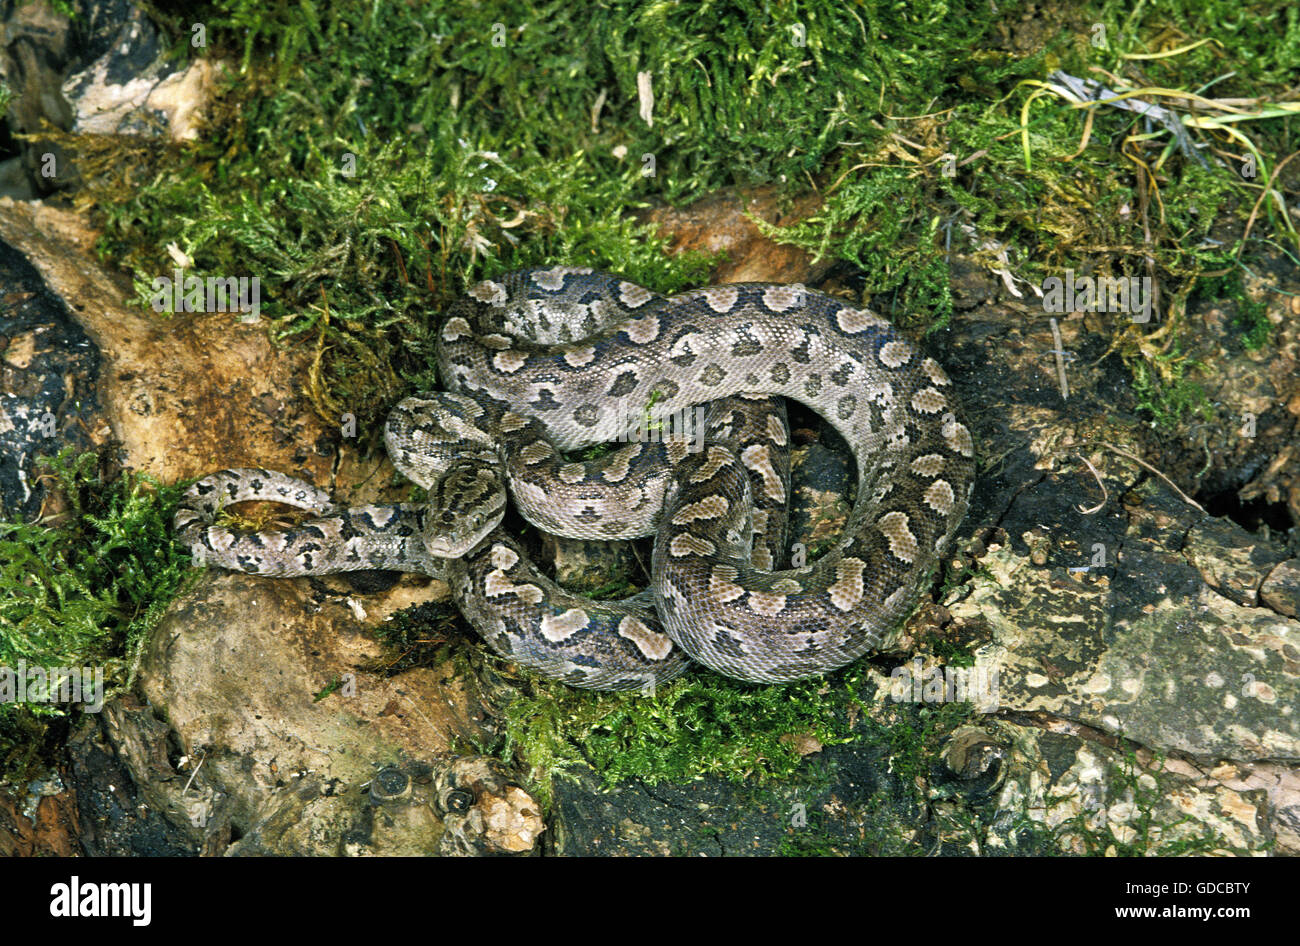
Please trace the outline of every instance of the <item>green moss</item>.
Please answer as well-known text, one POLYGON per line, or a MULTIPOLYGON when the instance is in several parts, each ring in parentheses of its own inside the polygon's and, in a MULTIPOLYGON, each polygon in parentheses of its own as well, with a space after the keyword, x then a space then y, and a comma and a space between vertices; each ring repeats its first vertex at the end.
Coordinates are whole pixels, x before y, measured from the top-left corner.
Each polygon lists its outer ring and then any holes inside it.
POLYGON ((1209 421, 1214 415, 1209 398, 1202 385, 1194 379, 1193 373, 1198 366, 1196 362, 1182 359, 1176 349, 1172 354, 1154 356, 1155 367, 1145 361, 1134 361, 1131 366, 1134 374, 1133 388, 1138 398, 1139 407, 1152 415, 1156 426, 1167 429, 1176 427, 1188 413, 1209 421), (1164 372, 1164 379, 1160 379, 1161 368, 1164 372))
POLYGON ((336 676, 320 690, 313 695, 313 702, 320 702, 328 697, 342 688, 343 684, 343 678, 336 676))
POLYGON ((960 668, 970 668, 975 666, 975 655, 970 651, 969 647, 961 642, 944 639, 934 640, 932 647, 933 653, 943 661, 944 665, 960 668))
POLYGON ((650 696, 576 691, 553 682, 529 678, 530 690, 505 710, 506 737, 499 754, 528 773, 539 798, 549 806, 553 780, 575 766, 592 768, 608 787, 634 777, 652 784, 664 780, 680 784, 708 774, 748 783, 758 791, 773 781, 809 777, 795 736, 812 736, 826 747, 861 740, 884 749, 895 775, 912 790, 927 778, 948 735, 972 715, 971 704, 887 705, 883 714, 869 707, 860 696, 866 683, 862 668, 851 668, 821 678, 774 687, 748 684, 701 671, 662 687, 650 696))
MULTIPOLYGON (((67 512, 46 523, 0 522, 0 666, 14 668, 22 661, 29 667, 102 668, 106 698, 131 687, 141 646, 165 608, 190 575, 188 551, 173 541, 170 522, 182 487, 162 487, 146 475, 112 470, 99 455, 63 450, 57 457, 37 461, 49 471, 46 485, 66 503, 67 512)), ((72 711, 60 702, 0 703, 0 785, 13 784, 29 776, 39 756, 29 751, 42 724, 65 717, 72 711)))
POLYGON ((1271 336, 1272 326, 1267 317, 1267 306, 1262 302, 1252 300, 1246 291, 1242 271, 1234 259, 1229 257, 1222 260, 1223 269, 1219 270, 1217 275, 1205 276, 1197 281, 1192 299, 1206 305, 1220 305, 1232 311, 1231 327, 1239 333, 1241 345, 1248 350, 1258 350, 1267 344, 1271 336))
MULTIPOLYGON (((190 255, 196 275, 261 276, 265 306, 281 338, 322 352, 308 389, 322 417, 351 412, 371 431, 399 392, 432 385, 430 332, 436 315, 471 279, 545 261, 613 269, 664 292, 706 280, 708 261, 698 254, 668 257, 661 240, 628 212, 658 200, 685 200, 724 185, 776 182, 800 189, 847 140, 884 135, 874 125, 883 105, 921 108, 930 88, 972 71, 989 83, 1015 65, 967 66, 956 53, 999 21, 994 10, 974 1, 920 12, 887 4, 705 2, 701 4, 615 2, 587 8, 553 1, 522 10, 506 3, 431 5, 355 2, 322 6, 230 0, 172 22, 179 56, 197 55, 187 44, 191 19, 209 24, 209 56, 233 55, 242 73, 227 78, 209 130, 197 143, 130 157, 85 137, 66 140, 90 184, 81 198, 103 218, 101 249, 135 273, 142 304, 152 278, 172 270, 169 243, 190 255), (649 73, 656 103, 653 128, 639 117, 638 73, 649 73)), ((918 287, 907 298, 946 305, 941 262, 912 250, 885 268, 898 279, 915 267, 918 287)), ((895 179, 875 200, 891 202, 908 184, 895 179)))
POLYGON ((1233 320, 1233 327, 1240 331, 1242 345, 1249 350, 1258 350, 1267 345, 1271 336, 1272 327, 1267 315, 1267 308, 1264 303, 1242 299, 1233 320))
POLYGON ((814 807, 805 811, 806 824, 796 828, 790 828, 773 853, 779 857, 820 857, 835 856, 839 851, 834 838, 829 835, 826 829, 828 819, 824 811, 814 807))
POLYGON ((801 765, 794 737, 806 733, 828 746, 853 739, 845 712, 860 680, 853 669, 824 678, 781 686, 759 686, 700 672, 658 688, 652 696, 578 691, 550 681, 530 680, 531 692, 511 704, 505 712, 506 734, 502 756, 522 763, 543 800, 551 797, 551 779, 576 765, 590 765, 608 786, 636 776, 652 784, 662 780, 684 783, 709 773, 733 780, 786 778, 801 765))

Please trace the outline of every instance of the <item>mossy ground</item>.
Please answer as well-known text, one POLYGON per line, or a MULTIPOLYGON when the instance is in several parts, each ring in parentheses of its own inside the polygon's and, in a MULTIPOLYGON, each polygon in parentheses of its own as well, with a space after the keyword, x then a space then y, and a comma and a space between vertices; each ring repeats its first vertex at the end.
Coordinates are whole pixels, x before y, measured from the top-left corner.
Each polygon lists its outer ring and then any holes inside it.
MULTIPOLYGON (((1170 816, 1168 777, 1163 773, 1164 758, 1158 755, 1142 761, 1133 746, 1125 746, 1117 760, 1108 763, 1104 795, 1093 799, 1077 814, 1051 828, 1045 827, 1042 823, 1025 818, 1011 832, 1021 850, 1047 855, 1075 852, 1087 855, 1112 857, 1251 856, 1257 852, 1237 848, 1207 824, 1201 824, 1199 833, 1179 832, 1181 826, 1197 824, 1190 814, 1170 816), (1108 808, 1123 806, 1126 815, 1120 827, 1105 815, 1108 808)), ((1059 799, 1061 806, 1075 801, 1071 794, 1059 799)))
MULTIPOLYGON (((1188 299, 1241 291, 1240 275, 1265 245, 1295 256, 1294 228, 1262 192, 1296 142, 1295 114, 1255 107, 1253 120, 1188 128, 1210 166, 1184 155, 1166 132, 1113 107, 1079 110, 1037 85, 1056 67, 1076 76, 1122 75, 1125 85, 1242 100, 1278 100, 1300 70, 1300 15, 1294 5, 1229 0, 1021 5, 965 0, 928 4, 791 0, 787 2, 405 3, 349 0, 328 4, 223 0, 195 7, 158 2, 150 8, 173 38, 176 58, 220 57, 229 64, 203 136, 188 145, 65 134, 85 183, 74 196, 103 226, 99 252, 132 274, 143 306, 153 277, 173 270, 173 243, 200 276, 259 276, 276 338, 318 353, 303 390, 331 423, 347 411, 372 433, 397 397, 435 384, 431 338, 439 312, 473 280, 526 265, 559 263, 609 268, 662 292, 705 281, 711 261, 699 254, 673 255, 635 212, 660 202, 684 203, 722 187, 773 184, 790 197, 812 189, 823 199, 815 215, 770 235, 854 266, 874 307, 912 329, 942 326, 952 311, 948 258, 955 245, 994 267, 1000 244, 1016 272, 1032 282, 1064 272, 1156 274, 1172 288, 1157 339, 1116 316, 1112 343, 1132 372, 1137 400, 1162 425, 1208 408, 1183 332, 1188 299), (654 93, 653 126, 641 114, 644 72, 654 93), (1233 237, 1252 210, 1258 211, 1249 242, 1233 237), (191 46, 194 22, 206 24, 206 47, 191 46), (1237 169, 1253 153, 1255 177, 1237 169)), ((697 674, 648 699, 586 694, 543 683, 509 712, 507 745, 541 775, 583 759, 610 778, 785 775, 799 762, 781 736, 803 730, 828 743, 848 737, 843 714, 854 698, 851 673, 785 688, 751 687, 697 674)), ((171 493, 126 479, 99 492, 101 507, 58 528, 9 527, 10 554, 42 562, 61 554, 78 560, 76 588, 6 570, 0 656, 129 662, 134 638, 176 590, 182 566, 165 528, 171 493), (52 631, 27 638, 11 628, 39 616, 52 631), (84 556, 106 547, 114 567, 84 556), (139 560, 157 566, 144 575, 124 566, 139 560)), ((1268 345, 1268 323, 1240 294, 1237 322, 1247 347, 1268 345)), ((1194 102, 1161 95, 1158 100, 1190 116, 1194 102)))
POLYGON ((550 799, 551 779, 574 765, 591 766, 610 786, 634 776, 652 784, 662 780, 685 782, 706 775, 762 781, 792 775, 800 764, 799 737, 811 737, 828 746, 853 739, 849 708, 856 703, 861 674, 851 670, 825 678, 778 687, 747 684, 699 671, 657 689, 653 695, 584 693, 549 681, 533 681, 527 695, 508 708, 504 756, 520 758, 544 804, 550 799))
MULTIPOLYGON (((181 489, 159 485, 147 477, 112 468, 93 452, 76 456, 67 451, 46 460, 45 486, 65 509, 36 524, 0 523, 0 667, 37 666, 48 668, 102 668, 106 699, 132 687, 140 648, 176 592, 199 574, 189 567, 188 552, 173 540, 171 520, 181 489)), ((18 788, 46 762, 70 713, 62 704, 34 701, 0 704, 0 788, 18 788)))

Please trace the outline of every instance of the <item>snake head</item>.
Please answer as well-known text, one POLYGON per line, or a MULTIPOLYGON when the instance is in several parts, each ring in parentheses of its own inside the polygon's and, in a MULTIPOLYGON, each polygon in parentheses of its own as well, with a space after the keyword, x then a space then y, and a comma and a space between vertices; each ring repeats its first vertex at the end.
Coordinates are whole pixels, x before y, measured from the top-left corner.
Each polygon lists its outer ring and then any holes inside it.
POLYGON ((423 540, 430 555, 440 558, 458 558, 472 549, 500 524, 504 514, 506 502, 506 487, 499 465, 482 458, 458 458, 435 482, 430 492, 426 513, 423 540))
POLYGON ((385 442, 390 458, 397 469, 417 484, 428 489, 449 470, 451 464, 469 452, 491 454, 497 451, 497 441, 482 425, 488 421, 489 409, 470 396, 443 392, 433 392, 402 400, 391 410, 385 425, 385 442))

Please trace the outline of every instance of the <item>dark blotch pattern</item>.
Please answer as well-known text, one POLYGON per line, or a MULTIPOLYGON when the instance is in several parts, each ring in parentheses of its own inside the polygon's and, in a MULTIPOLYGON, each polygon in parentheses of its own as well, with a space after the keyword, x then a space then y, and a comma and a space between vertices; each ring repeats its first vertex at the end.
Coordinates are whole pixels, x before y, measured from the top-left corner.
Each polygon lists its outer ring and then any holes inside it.
POLYGON ((726 371, 716 364, 709 364, 703 371, 700 376, 700 380, 705 384, 710 386, 720 384, 726 377, 726 371))
POLYGON ((561 405, 555 400, 553 391, 549 389, 541 389, 535 399, 529 403, 533 408, 539 411, 551 411, 560 409, 561 405))
POLYGON ((629 394, 637 388, 637 378, 635 373, 631 370, 620 373, 608 390, 608 395, 615 397, 620 397, 629 394))

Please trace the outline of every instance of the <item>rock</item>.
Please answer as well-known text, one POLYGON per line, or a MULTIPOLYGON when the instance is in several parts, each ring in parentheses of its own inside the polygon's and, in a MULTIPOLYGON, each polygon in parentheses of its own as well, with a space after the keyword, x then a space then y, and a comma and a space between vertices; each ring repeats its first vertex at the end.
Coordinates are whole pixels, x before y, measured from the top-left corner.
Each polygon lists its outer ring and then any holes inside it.
POLYGON ((1260 587, 1259 596, 1263 604, 1288 617, 1296 617, 1300 612, 1300 560, 1292 559, 1275 566, 1260 587))
POLYGON ((1300 665, 1292 655, 1300 625, 1269 611, 1243 607, 1206 588, 1193 568, 1179 556, 1147 548, 1131 534, 1118 556, 1114 582, 1072 580, 1035 566, 1009 549, 992 549, 982 562, 986 574, 974 578, 969 596, 949 606, 956 620, 988 625, 994 641, 977 651, 977 658, 999 670, 999 706, 1005 711, 1044 713, 1073 720, 1155 749, 1174 751, 1208 762, 1219 760, 1300 759, 1300 722, 1292 711, 1300 702, 1300 665))
POLYGON ((810 285, 828 273, 832 265, 829 260, 813 263, 810 254, 796 247, 776 244, 763 234, 753 219, 779 226, 788 226, 813 213, 821 201, 813 196, 801 198, 788 210, 780 209, 780 194, 773 188, 761 188, 749 193, 725 192, 705 198, 684 208, 661 207, 641 216, 659 227, 663 234, 671 238, 670 249, 675 253, 696 250, 711 254, 726 253, 729 261, 720 265, 713 275, 712 283, 759 282, 803 282, 810 285))
POLYGON ((874 672, 864 694, 869 712, 858 727, 859 741, 818 752, 816 766, 790 781, 757 787, 709 775, 684 786, 630 781, 606 792, 589 770, 557 783, 549 853, 562 856, 628 855, 868 855, 891 854, 966 856, 1150 853, 1194 853, 1229 855, 1300 852, 1300 782, 1290 770, 1272 765, 1201 767, 1177 759, 1164 759, 1089 728, 1043 717, 1040 723, 1017 724, 993 715, 979 716, 953 730, 915 781, 901 780, 878 725, 923 727, 920 705, 893 702, 888 678, 874 672))
POLYGON ((44 779, 28 784, 26 793, 0 793, 0 857, 20 857, 43 856, 72 857, 80 852, 76 794, 68 788, 56 770, 44 779))
MULTIPOLYGON (((973 813, 983 830, 976 853, 985 855, 1055 853, 1108 855, 1190 853, 1243 856, 1269 852, 1278 815, 1261 788, 1232 787, 1189 766, 1161 764, 1143 750, 1133 751, 1097 738, 1083 729, 1018 726, 994 720, 986 726, 999 751, 1000 783, 984 802, 976 795, 973 813)), ((939 803, 935 817, 949 825, 941 833, 963 839, 971 833, 959 819, 970 816, 970 807, 939 803)))
MULTIPOLYGON (((545 535, 542 538, 542 554, 555 567, 555 580, 575 593, 588 594, 599 589, 627 586, 629 595, 635 590, 632 586, 639 576, 633 542, 572 539, 545 535)), ((625 597, 625 593, 619 592, 613 597, 625 597)))
POLYGON ((202 851, 202 835, 190 824, 188 811, 182 806, 170 804, 165 799, 186 794, 193 786, 171 766, 168 741, 169 729, 140 699, 130 696, 106 704, 101 715, 83 717, 67 747, 80 825, 79 842, 90 856, 194 856, 202 851))
POLYGON ((459 759, 440 769, 438 801, 447 829, 441 853, 461 855, 484 854, 520 854, 534 851, 545 827, 540 808, 532 798, 517 785, 511 784, 503 766, 494 760, 476 757, 459 759))
POLYGON ((1230 520, 1208 519, 1196 524, 1188 534, 1185 549, 1187 557, 1207 584, 1237 603, 1250 607, 1259 605, 1261 586, 1276 564, 1287 557, 1285 549, 1259 540, 1230 520))
POLYGON ((826 436, 833 446, 817 441, 793 448, 791 458, 794 483, 791 491, 790 508, 789 545, 798 553, 796 546, 802 544, 807 562, 833 546, 842 530, 852 507, 850 499, 855 485, 852 480, 853 460, 842 440, 826 436))
POLYGON ((474 681, 450 665, 408 670, 393 678, 370 668, 385 654, 368 629, 416 600, 447 591, 439 582, 408 582, 366 605, 359 621, 346 593, 313 578, 285 581, 214 572, 174 605, 159 627, 141 666, 141 688, 156 712, 166 717, 186 757, 185 766, 166 773, 134 772, 158 808, 188 816, 211 852, 313 855, 523 853, 533 849, 544 826, 535 802, 494 761, 455 755, 453 746, 488 742, 494 735, 474 681))
POLYGON ((72 109, 72 131, 76 133, 151 136, 164 131, 173 142, 197 139, 204 109, 211 96, 219 67, 200 57, 181 70, 165 57, 166 46, 155 25, 137 8, 132 7, 103 55, 62 82, 62 92, 72 109))
MULTIPOLYGON (((44 0, 34 3, 13 4, 4 21, 0 35, 0 78, 14 93, 3 120, 11 133, 40 134, 45 123, 64 130, 71 127, 72 111, 60 92, 63 71, 73 55, 74 42, 69 17, 55 11, 52 4, 44 0)), ((8 190, 23 199, 55 189, 57 182, 41 172, 45 153, 53 150, 57 167, 66 165, 66 155, 60 148, 38 140, 21 146, 19 164, 23 173, 10 172, 11 183, 8 190)))
POLYGON ((104 441, 110 430, 101 418, 93 382, 100 369, 100 355, 81 326, 72 318, 58 296, 48 290, 37 271, 13 248, 0 242, 0 370, 0 510, 7 516, 31 520, 43 511, 46 495, 41 481, 46 472, 33 462, 38 455, 55 454, 64 446, 90 447, 92 440, 104 441))
POLYGON ((908 785, 891 771, 887 753, 879 746, 830 747, 812 757, 819 760, 816 776, 766 785, 763 789, 710 775, 683 785, 647 784, 634 780, 605 792, 590 771, 557 782, 549 853, 560 856, 637 855, 666 856, 761 856, 779 854, 852 855, 899 853, 912 847, 924 833, 924 814, 908 785))
POLYGON ((951 289, 955 308, 968 309, 993 300, 997 289, 996 279, 985 266, 977 265, 965 259, 957 258, 952 261, 951 289))
POLYGON ((15 93, 4 120, 11 131, 35 135, 36 139, 21 143, 20 161, 26 180, 19 180, 11 171, 9 193, 22 199, 76 184, 78 179, 72 159, 60 145, 39 137, 47 125, 78 133, 149 136, 165 133, 173 142, 197 138, 204 108, 211 98, 219 66, 199 56, 183 70, 166 57, 167 43, 144 11, 126 0, 72 2, 70 16, 46 0, 12 5, 0 27, 0 77, 15 93))
MULTIPOLYGON (((99 442, 111 436, 123 445, 123 464, 170 482, 230 466, 266 466, 321 484, 329 484, 335 451, 342 438, 339 428, 327 428, 296 395, 311 359, 306 354, 289 354, 272 346, 262 325, 246 323, 226 312, 165 319, 123 304, 132 294, 121 277, 106 270, 92 255, 95 235, 78 215, 67 211, 0 198, 0 238, 28 259, 50 293, 62 301, 63 309, 89 340, 90 347, 70 336, 67 349, 92 348, 84 371, 97 370, 93 386, 103 410, 84 422, 99 442)), ((58 431, 79 429, 74 398, 49 395, 58 431)), ((376 470, 354 462, 345 483, 359 481, 376 470)))

